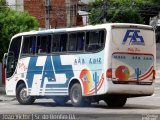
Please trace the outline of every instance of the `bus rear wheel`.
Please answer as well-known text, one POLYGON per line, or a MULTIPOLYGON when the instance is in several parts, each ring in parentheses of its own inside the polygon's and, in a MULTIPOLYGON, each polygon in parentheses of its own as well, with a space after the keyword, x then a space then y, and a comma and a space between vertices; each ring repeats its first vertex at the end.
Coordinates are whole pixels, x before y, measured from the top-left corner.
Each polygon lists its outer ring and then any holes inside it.
POLYGON ((77 107, 84 106, 89 106, 91 103, 90 99, 86 97, 83 97, 82 95, 82 91, 81 87, 79 83, 75 83, 75 85, 74 83, 70 90, 70 98, 73 106, 77 107))
POLYGON ((34 103, 35 99, 33 96, 27 96, 27 90, 25 84, 20 84, 17 89, 16 92, 16 97, 19 103, 25 105, 29 105, 34 103))
POLYGON ((122 107, 126 104, 127 98, 123 96, 108 96, 104 101, 107 103, 108 107, 113 108, 118 108, 122 107))

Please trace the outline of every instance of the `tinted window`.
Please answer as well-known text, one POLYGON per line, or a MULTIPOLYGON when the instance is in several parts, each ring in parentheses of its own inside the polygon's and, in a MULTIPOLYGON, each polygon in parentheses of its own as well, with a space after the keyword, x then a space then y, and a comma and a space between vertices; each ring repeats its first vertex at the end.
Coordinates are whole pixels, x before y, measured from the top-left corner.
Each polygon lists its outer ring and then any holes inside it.
POLYGON ((104 44, 104 40, 105 36, 103 35, 105 35, 103 30, 99 31, 87 31, 86 36, 86 43, 85 47, 86 51, 96 51, 103 48, 104 44))
POLYGON ((37 50, 36 49, 36 37, 34 36, 30 36, 28 37, 24 37, 23 44, 22 53, 25 54, 35 54, 37 50))
POLYGON ((67 49, 66 48, 68 36, 67 34, 55 34, 53 35, 52 44, 52 52, 65 52, 67 49))
POLYGON ((51 35, 48 35, 44 36, 36 36, 38 37, 34 36, 28 36, 24 37, 23 44, 22 53, 25 54, 34 54, 38 53, 39 54, 46 53, 50 53, 51 47, 51 35))
POLYGON ((79 33, 70 33, 69 38, 68 51, 82 51, 84 47, 84 45, 85 33, 81 32, 77 32, 79 33))
POLYGON ((38 36, 37 39, 37 52, 38 54, 45 53, 50 53, 51 47, 51 35, 46 35, 48 36, 38 36))

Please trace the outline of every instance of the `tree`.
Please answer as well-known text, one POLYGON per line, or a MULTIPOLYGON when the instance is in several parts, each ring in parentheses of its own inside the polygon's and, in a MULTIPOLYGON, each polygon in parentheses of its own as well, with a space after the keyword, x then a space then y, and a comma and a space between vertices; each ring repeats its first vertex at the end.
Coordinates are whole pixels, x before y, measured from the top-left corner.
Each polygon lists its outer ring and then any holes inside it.
POLYGON ((108 15, 109 19, 108 21, 110 22, 114 22, 117 23, 115 22, 126 23, 136 23, 143 24, 144 23, 143 19, 144 18, 140 16, 137 12, 137 11, 131 8, 124 8, 122 7, 120 8, 113 12, 113 11, 109 13, 108 11, 108 15))
MULTIPOLYGON (((112 22, 129 23, 133 23, 148 24, 148 16, 145 14, 148 14, 149 11, 145 11, 143 10, 148 8, 145 8, 149 5, 153 4, 153 3, 157 4, 159 0, 125 0, 106 0, 106 7, 107 5, 105 12, 106 10, 107 19, 106 17, 107 22, 112 22)), ((92 9, 90 11, 91 14, 89 18, 91 24, 103 23, 102 22, 104 15, 105 17, 104 13, 104 9, 102 9, 104 5, 102 0, 96 0, 96 1, 89 4, 89 5, 92 9)))
POLYGON ((160 1, 158 0, 149 0, 148 2, 140 4, 139 7, 138 11, 141 15, 142 16, 146 19, 143 20, 145 20, 145 24, 149 24, 151 16, 152 17, 153 17, 157 16, 160 11, 160 1))
POLYGON ((6 5, 6 0, 0 0, 0 8, 7 6, 6 5))
MULTIPOLYGON (((38 29, 38 22, 35 18, 31 16, 26 12, 21 12, 15 11, 3 6, 4 7, 0 7, 1 8, 0 11, 0 44, 1 42, 0 46, 1 50, 0 48, 0 61, 2 60, 3 54, 7 52, 9 45, 11 37, 16 34, 22 32, 24 32, 32 30, 38 29)), ((1 4, 1 2, 2 1, 4 0, 2 0, 0 1, 1 4)))

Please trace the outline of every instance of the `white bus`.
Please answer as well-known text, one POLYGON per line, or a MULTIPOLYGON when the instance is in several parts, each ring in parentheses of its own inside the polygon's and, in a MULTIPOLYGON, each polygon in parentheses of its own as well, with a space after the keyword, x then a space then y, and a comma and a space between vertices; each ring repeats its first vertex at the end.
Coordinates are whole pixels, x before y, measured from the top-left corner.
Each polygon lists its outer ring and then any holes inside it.
POLYGON ((147 96, 152 95, 154 91, 155 71, 156 51, 155 34, 153 29, 151 26, 135 24, 113 23, 115 24, 106 24, 91 26, 73 28, 57 29, 21 33, 14 36, 11 40, 8 52, 4 58, 6 58, 6 95, 15 95, 20 104, 32 104, 36 99, 45 97, 53 99, 57 104, 64 104, 70 99, 73 106, 80 106, 89 105, 93 102, 97 102, 101 100, 105 101, 109 107, 123 107, 129 97, 147 96))

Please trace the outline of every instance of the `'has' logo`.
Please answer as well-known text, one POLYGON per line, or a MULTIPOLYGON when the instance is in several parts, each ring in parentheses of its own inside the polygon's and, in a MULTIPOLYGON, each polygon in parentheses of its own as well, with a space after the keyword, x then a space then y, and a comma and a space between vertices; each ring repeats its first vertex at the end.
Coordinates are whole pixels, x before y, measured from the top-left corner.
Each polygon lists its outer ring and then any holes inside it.
POLYGON ((141 30, 127 30, 127 31, 124 37, 122 44, 135 45, 145 45, 143 37, 139 35, 140 31, 141 30))

